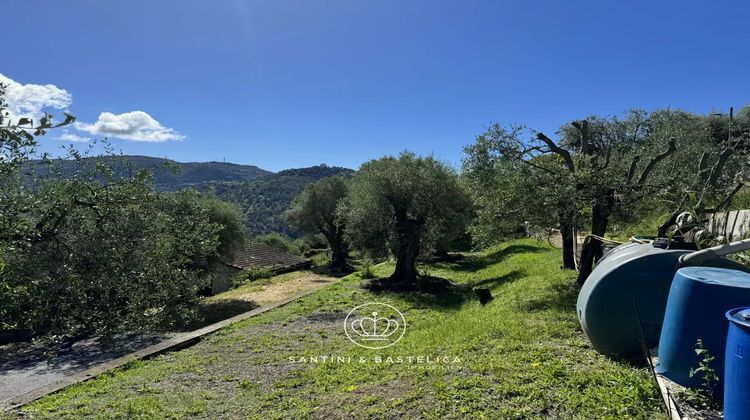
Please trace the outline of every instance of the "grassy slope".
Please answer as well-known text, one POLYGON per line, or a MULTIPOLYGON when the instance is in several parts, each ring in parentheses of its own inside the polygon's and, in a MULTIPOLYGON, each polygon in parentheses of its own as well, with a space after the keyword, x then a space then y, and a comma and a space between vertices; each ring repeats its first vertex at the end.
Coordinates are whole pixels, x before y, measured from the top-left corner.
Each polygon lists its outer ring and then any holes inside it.
MULTIPOLYGON (((481 281, 497 298, 485 307, 459 296, 373 295, 358 288, 359 279, 354 275, 293 304, 231 326, 191 348, 143 362, 68 389, 32 404, 26 409, 40 416, 178 416, 194 414, 215 417, 241 416, 258 417, 382 417, 507 417, 612 418, 661 416, 659 402, 646 370, 611 361, 590 349, 575 317, 575 290, 571 288, 573 273, 559 271, 559 252, 529 239, 512 242, 456 264, 441 264, 422 267, 432 274, 458 281, 481 281), (345 338, 340 322, 352 306, 371 301, 387 302, 402 310, 410 327, 400 343, 382 351, 356 347, 345 338), (407 365, 376 363, 325 364, 291 363, 289 358, 315 355, 351 356, 355 362, 359 357, 425 355, 459 356, 458 370, 432 369, 410 369, 407 365)), ((393 267, 387 264, 376 267, 379 275, 386 275, 393 267)))
POLYGON ((215 323, 251 310, 259 306, 265 306, 294 296, 321 284, 326 280, 333 282, 333 278, 325 277, 308 270, 301 270, 263 279, 259 279, 210 297, 205 298, 201 303, 199 309, 201 316, 200 320, 190 325, 188 329, 193 330, 215 323))

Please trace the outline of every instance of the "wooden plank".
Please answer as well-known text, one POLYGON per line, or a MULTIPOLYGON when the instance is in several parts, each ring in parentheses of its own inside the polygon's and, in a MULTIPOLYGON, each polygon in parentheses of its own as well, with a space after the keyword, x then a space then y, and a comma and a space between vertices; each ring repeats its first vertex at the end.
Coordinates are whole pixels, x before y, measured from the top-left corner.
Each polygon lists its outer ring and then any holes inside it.
POLYGON ((0 403, 0 412, 15 409, 50 394, 61 390, 71 385, 91 379, 108 371, 125 365, 134 361, 151 358, 165 353, 190 347, 200 341, 203 337, 229 325, 258 315, 273 309, 283 306, 317 291, 334 283, 328 283, 275 303, 260 307, 191 332, 185 333, 132 353, 94 367, 74 375, 38 388, 0 403))
POLYGON ((683 419, 680 413, 680 411, 673 397, 667 386, 665 378, 661 375, 657 373, 656 378, 662 398, 668 411, 669 418, 672 420, 681 420, 683 419))
MULTIPOLYGON (((654 372, 654 376, 658 385, 660 393, 668 413, 667 413, 670 420, 683 420, 681 413, 681 411, 672 395, 668 382, 672 382, 667 378, 663 377, 660 373, 654 372)), ((654 348, 650 350, 651 356, 651 366, 658 366, 658 348, 654 348)))
POLYGON ((750 233, 750 210, 740 210, 736 211, 721 212, 710 215, 708 223, 708 231, 716 235, 725 236, 729 242, 735 241, 747 238, 750 233))

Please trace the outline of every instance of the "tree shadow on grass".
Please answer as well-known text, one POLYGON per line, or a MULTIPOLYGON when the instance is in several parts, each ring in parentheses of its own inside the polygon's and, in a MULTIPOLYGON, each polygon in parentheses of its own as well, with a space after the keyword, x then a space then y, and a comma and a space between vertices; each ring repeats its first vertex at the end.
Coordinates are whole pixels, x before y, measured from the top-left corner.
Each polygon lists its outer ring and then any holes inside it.
POLYGON ((447 291, 436 293, 410 292, 399 294, 399 297, 410 304, 412 308, 419 309, 430 309, 444 311, 454 311, 460 309, 463 304, 468 301, 477 298, 471 290, 460 290, 458 291, 447 291))
POLYGON ((548 249, 543 246, 538 246, 522 244, 514 244, 488 254, 483 256, 470 256, 457 263, 450 264, 449 268, 458 271, 478 271, 491 265, 496 264, 516 254, 545 252, 548 249))
POLYGON ((423 276, 418 278, 416 284, 406 285, 392 282, 389 278, 371 279, 367 280, 362 284, 363 288, 377 295, 388 293, 395 293, 402 299, 409 302, 415 308, 425 308, 451 310, 458 309, 466 301, 474 297, 470 285, 456 284, 446 279, 430 276, 423 276))
POLYGON ((575 312, 579 290, 573 283, 564 283, 554 285, 548 293, 544 297, 536 299, 532 299, 522 305, 523 309, 532 312, 548 310, 555 310, 569 312, 575 312))
POLYGON ((355 268, 349 265, 343 268, 339 267, 333 267, 329 264, 324 264, 326 265, 316 266, 310 269, 314 273, 319 275, 323 275, 331 277, 340 278, 348 275, 356 271, 355 268))
POLYGON ((258 307, 259 305, 252 301, 248 301, 239 299, 223 299, 219 300, 202 302, 199 307, 199 319, 184 327, 184 330, 191 331, 223 320, 249 311, 258 307))
POLYGON ((493 289, 507 283, 523 278, 526 274, 522 271, 518 270, 514 270, 501 276, 496 277, 479 281, 472 284, 475 287, 482 287, 486 288, 493 289))
POLYGON ((376 294, 387 293, 399 293, 399 297, 408 302, 415 308, 428 308, 438 310, 458 310, 465 302, 479 299, 473 288, 485 288, 492 289, 506 283, 514 281, 523 277, 525 273, 515 270, 501 276, 472 283, 458 284, 442 278, 429 276, 424 276, 418 279, 416 285, 410 289, 396 289, 389 287, 389 279, 374 279, 365 283, 363 287, 376 294))

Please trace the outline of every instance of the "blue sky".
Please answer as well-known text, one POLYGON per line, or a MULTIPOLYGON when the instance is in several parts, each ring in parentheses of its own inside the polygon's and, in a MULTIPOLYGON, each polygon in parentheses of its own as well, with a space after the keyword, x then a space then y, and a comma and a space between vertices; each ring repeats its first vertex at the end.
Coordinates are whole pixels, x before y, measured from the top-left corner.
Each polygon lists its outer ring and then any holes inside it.
POLYGON ((108 137, 124 153, 167 157, 182 161, 225 160, 274 170, 325 163, 355 168, 368 159, 408 149, 459 165, 463 147, 492 122, 520 123, 549 132, 570 120, 592 114, 612 115, 630 108, 674 107, 702 113, 750 103, 750 3, 732 1, 408 1, 398 0, 354 1, 271 0, 263 1, 40 1, 6 0, 3 4, 5 42, 0 74, 16 83, 17 110, 31 111, 41 105, 68 108, 82 124, 41 138, 42 151, 55 151, 69 139, 108 137))

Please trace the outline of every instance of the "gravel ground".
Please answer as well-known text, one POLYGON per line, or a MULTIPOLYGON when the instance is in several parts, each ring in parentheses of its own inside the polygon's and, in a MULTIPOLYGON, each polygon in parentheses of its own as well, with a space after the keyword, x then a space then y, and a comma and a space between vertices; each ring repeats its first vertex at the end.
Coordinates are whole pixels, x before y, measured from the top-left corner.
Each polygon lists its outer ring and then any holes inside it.
POLYGON ((99 364, 104 363, 178 335, 179 334, 155 334, 146 336, 130 334, 116 338, 111 346, 101 346, 96 339, 83 340, 64 346, 47 346, 22 343, 0 347, 0 407, 4 406, 6 401, 40 387, 53 383, 66 377, 86 370, 99 364))
MULTIPOLYGON (((185 332, 144 335, 129 334, 117 337, 111 346, 101 346, 96 339, 88 339, 66 345, 53 347, 28 343, 18 343, 0 347, 0 409, 7 405, 9 400, 40 387, 48 385, 65 378, 155 344, 164 340, 186 334, 185 332)), ((260 306, 269 305, 308 290, 324 287, 337 279, 330 277, 318 275, 304 271, 287 274, 283 281, 267 285, 251 292, 244 292, 242 288, 229 291, 211 298, 213 302, 220 302, 224 299, 251 301, 260 306)))

